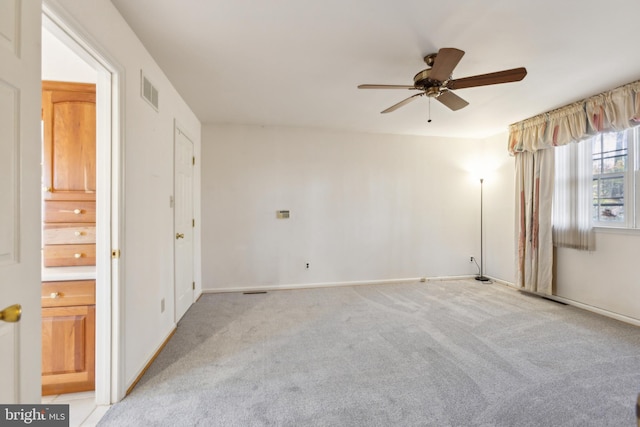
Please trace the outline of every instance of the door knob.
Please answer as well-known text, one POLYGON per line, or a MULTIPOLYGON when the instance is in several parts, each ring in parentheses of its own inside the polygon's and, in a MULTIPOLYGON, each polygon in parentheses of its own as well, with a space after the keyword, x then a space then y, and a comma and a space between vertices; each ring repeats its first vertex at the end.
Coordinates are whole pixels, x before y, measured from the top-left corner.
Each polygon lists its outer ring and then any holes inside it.
POLYGON ((0 320, 7 322, 18 322, 21 317, 22 309, 20 304, 15 304, 5 308, 4 310, 0 311, 0 320))
POLYGON ((184 238, 184 234, 182 233, 176 233, 176 239, 179 239, 184 238))

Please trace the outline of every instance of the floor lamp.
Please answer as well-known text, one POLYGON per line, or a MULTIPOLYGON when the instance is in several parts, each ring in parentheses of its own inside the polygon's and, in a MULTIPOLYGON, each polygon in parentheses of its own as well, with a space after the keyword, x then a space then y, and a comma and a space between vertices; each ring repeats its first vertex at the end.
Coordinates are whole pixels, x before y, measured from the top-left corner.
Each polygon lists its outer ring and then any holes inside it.
POLYGON ((480 264, 479 268, 480 270, 479 275, 475 277, 475 279, 482 282, 487 282, 491 280, 483 275, 483 178, 480 178, 481 191, 480 206, 480 243, 481 247, 480 258, 480 264))

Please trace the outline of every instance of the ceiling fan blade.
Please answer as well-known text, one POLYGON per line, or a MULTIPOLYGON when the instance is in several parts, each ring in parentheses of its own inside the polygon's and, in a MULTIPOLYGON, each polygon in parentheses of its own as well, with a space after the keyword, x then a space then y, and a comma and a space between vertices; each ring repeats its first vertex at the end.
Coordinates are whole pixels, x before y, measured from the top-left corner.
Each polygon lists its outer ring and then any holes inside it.
POLYGON ((450 89, 460 89, 480 86, 498 84, 519 81, 523 79, 526 75, 528 71, 523 67, 486 74, 472 76, 464 78, 452 80, 446 85, 450 89))
POLYGON ((464 51, 453 48, 441 48, 435 58, 434 63, 430 71, 429 78, 437 81, 442 82, 450 78, 453 70, 457 65, 465 53, 464 51))
POLYGON ((423 92, 416 94, 397 103, 381 112, 382 114, 391 112, 412 101, 418 97, 421 96, 426 95, 424 94, 426 93, 423 92))
POLYGON ((469 103, 457 95, 450 91, 445 91, 440 93, 440 94, 436 99, 446 106, 450 109, 454 111, 458 110, 467 106, 469 103))
POLYGON ((358 89, 418 89, 414 86, 404 85, 388 85, 368 84, 362 84, 358 86, 358 89))

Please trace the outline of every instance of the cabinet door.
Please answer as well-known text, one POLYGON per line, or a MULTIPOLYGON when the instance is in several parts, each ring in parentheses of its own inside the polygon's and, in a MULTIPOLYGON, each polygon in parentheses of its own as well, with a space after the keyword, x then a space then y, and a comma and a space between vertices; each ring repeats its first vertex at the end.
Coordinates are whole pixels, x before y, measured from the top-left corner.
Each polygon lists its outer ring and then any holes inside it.
POLYGON ((43 166, 44 196, 45 200, 95 200, 96 178, 96 130, 95 85, 87 84, 43 81, 42 102, 44 153, 43 166))
POLYGON ((95 306, 85 306, 42 308, 42 395, 49 395, 94 390, 95 386, 95 306))

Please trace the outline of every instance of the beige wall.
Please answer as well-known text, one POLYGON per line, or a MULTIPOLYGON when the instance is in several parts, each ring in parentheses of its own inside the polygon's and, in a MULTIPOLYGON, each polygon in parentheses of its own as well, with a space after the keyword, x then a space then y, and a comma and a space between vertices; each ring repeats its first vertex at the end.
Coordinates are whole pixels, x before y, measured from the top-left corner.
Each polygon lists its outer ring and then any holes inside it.
POLYGON ((562 248, 556 250, 556 281, 554 293, 559 296, 591 306, 640 321, 640 274, 639 265, 640 243, 640 234, 637 230, 631 231, 616 231, 600 229, 596 233, 596 250, 591 252, 562 248))
POLYGON ((515 241, 515 160, 509 156, 507 149, 508 134, 505 132, 483 140, 483 155, 488 165, 490 171, 484 185, 484 240, 485 268, 486 274, 509 283, 514 283, 516 278, 515 241))
POLYGON ((437 277, 475 274, 477 270, 469 261, 470 254, 479 257, 479 186, 468 171, 480 157, 483 141, 475 140, 322 131, 312 129, 206 125, 203 129, 203 248, 204 289, 214 290, 395 279, 417 277, 437 277), (276 219, 276 210, 290 209, 291 219, 276 219))
MULTIPOLYGON (((174 327, 173 248, 173 212, 169 202, 173 189, 173 148, 174 120, 178 121, 193 141, 196 157, 200 156, 200 122, 181 97, 110 1, 106 0, 58 0, 60 4, 96 43, 113 57, 124 70, 125 87, 123 104, 125 113, 124 124, 124 223, 125 237, 121 260, 124 267, 124 280, 122 284, 124 299, 125 360, 125 380, 128 385, 135 379, 174 327), (152 109, 140 95, 140 75, 141 69, 159 90, 159 113, 152 109), (160 302, 164 297, 167 309, 161 314, 160 302)), ((200 224, 199 209, 199 163, 197 163, 195 192, 196 224, 200 224)), ((199 273, 199 239, 196 243, 196 282, 199 289, 201 281, 199 273)))

